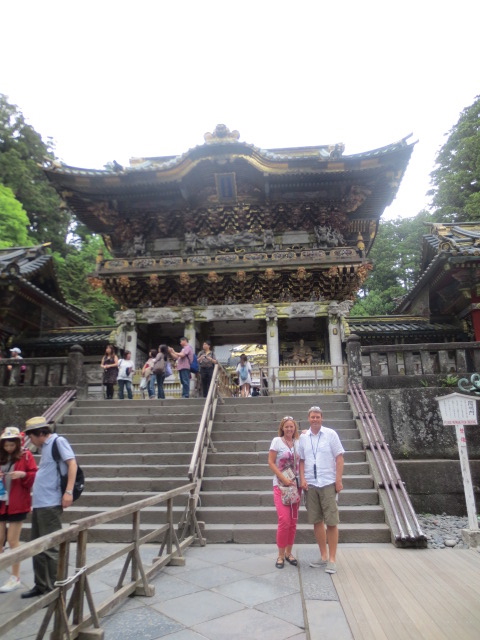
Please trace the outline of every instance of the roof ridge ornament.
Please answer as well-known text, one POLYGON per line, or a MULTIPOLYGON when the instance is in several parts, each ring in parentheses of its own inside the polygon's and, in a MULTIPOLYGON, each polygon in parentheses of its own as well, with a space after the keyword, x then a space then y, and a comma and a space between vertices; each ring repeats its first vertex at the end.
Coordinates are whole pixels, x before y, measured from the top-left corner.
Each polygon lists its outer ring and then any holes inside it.
POLYGON ((226 125, 222 124, 217 124, 213 133, 208 132, 204 134, 204 139, 206 144, 216 144, 233 143, 239 141, 240 133, 236 130, 231 131, 226 125))

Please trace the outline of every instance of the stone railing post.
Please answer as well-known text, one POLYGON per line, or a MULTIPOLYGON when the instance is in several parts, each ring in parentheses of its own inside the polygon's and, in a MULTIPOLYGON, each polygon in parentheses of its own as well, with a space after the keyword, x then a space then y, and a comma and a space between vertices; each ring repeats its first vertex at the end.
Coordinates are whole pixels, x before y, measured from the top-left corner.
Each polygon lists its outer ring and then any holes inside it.
POLYGON ((349 373, 349 381, 356 383, 361 383, 362 377, 361 345, 359 336, 355 334, 351 334, 347 339, 346 350, 349 373))
POLYGON ((77 396, 79 399, 83 399, 87 398, 88 393, 86 372, 84 366, 84 353, 83 348, 79 345, 73 345, 70 350, 68 355, 67 372, 67 385, 76 388, 77 392, 77 396))

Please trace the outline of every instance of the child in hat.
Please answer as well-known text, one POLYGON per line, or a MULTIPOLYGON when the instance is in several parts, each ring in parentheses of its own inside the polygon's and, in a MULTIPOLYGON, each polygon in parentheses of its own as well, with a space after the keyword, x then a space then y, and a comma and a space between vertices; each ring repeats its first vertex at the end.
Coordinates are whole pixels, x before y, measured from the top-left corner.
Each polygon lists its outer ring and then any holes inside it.
MULTIPOLYGON (((0 491, 3 487, 3 492, 0 492, 0 553, 2 552, 5 538, 11 550, 19 546, 20 535, 23 523, 31 509, 31 490, 37 470, 37 466, 31 452, 22 448, 22 434, 16 427, 7 427, 0 436, 0 491)), ((10 592, 21 587, 20 578, 20 563, 14 563, 12 567, 12 574, 5 584, 0 587, 0 593, 10 592)))

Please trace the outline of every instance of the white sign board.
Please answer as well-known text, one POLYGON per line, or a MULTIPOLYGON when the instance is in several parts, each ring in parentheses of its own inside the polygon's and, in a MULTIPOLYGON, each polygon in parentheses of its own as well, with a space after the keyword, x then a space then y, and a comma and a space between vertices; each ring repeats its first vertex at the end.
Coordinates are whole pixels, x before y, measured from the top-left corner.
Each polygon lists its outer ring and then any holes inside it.
POLYGON ((463 481, 469 526, 469 530, 478 530, 478 522, 476 511, 475 499, 468 457, 467 445, 464 425, 477 425, 477 407, 476 403, 479 399, 456 393, 445 396, 437 397, 442 419, 444 425, 455 425, 457 442, 463 481))
POLYGON ((458 393, 452 393, 452 394, 435 398, 439 404, 442 420, 444 425, 477 425, 477 399, 458 393))

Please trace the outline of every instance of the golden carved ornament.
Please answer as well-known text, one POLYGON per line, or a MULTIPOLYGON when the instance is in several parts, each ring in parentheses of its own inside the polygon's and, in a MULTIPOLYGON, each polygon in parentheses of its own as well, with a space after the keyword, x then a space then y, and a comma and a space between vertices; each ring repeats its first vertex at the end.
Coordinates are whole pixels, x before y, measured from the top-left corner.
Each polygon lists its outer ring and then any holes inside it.
POLYGON ((276 275, 274 270, 271 268, 267 268, 265 271, 265 277, 267 280, 271 280, 275 279, 276 275))
POLYGON ((130 279, 126 276, 121 276, 118 278, 118 282, 122 287, 129 288, 130 288, 131 284, 130 279))
POLYGON ((226 125, 222 124, 217 124, 213 133, 208 132, 204 134, 205 143, 210 144, 226 142, 235 142, 239 140, 240 135, 237 130, 230 131, 226 125))
POLYGON ((333 266, 329 268, 327 274, 329 278, 333 278, 338 276, 341 274, 341 270, 339 267, 333 266))
POLYGON ((306 268, 302 266, 297 268, 296 276, 297 280, 302 281, 309 279, 312 276, 307 273, 307 272, 306 268))
POLYGON ((217 273, 213 271, 209 272, 207 277, 206 279, 209 284, 216 284, 219 282, 219 278, 217 273))
POLYGON ((189 275, 188 272, 181 272, 179 276, 179 281, 182 286, 187 286, 190 284, 191 280, 189 275))
POLYGON ((359 231, 357 238, 356 246, 359 251, 363 251, 365 250, 365 246, 362 234, 359 231))
POLYGON ((150 286, 158 286, 159 282, 159 279, 157 274, 151 274, 149 277, 149 282, 150 286))
POLYGON ((236 274, 236 278, 238 282, 245 282, 246 280, 246 272, 242 270, 238 270, 236 274))
POLYGON ((357 268, 357 275, 359 282, 359 284, 363 284, 364 281, 367 277, 369 273, 373 268, 373 265, 369 263, 364 263, 357 268))

